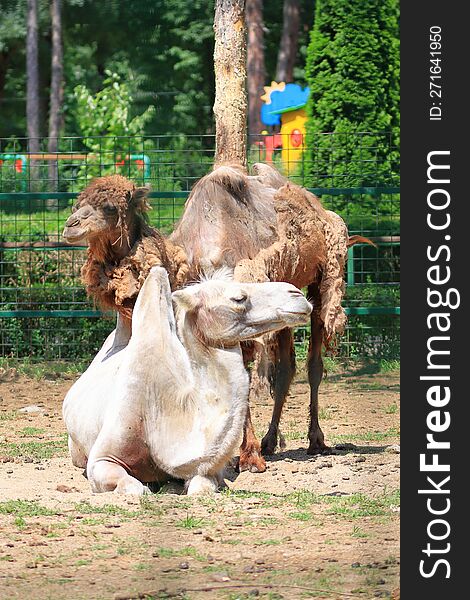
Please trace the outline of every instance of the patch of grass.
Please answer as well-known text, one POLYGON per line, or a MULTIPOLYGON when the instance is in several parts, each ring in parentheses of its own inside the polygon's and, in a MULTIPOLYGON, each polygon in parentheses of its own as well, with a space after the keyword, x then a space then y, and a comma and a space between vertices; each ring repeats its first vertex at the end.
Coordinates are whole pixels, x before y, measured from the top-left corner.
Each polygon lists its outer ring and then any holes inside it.
POLYGON ((397 413, 399 409, 397 404, 393 403, 394 404, 391 404, 385 408, 385 413, 388 414, 395 414, 397 413))
POLYGON ((68 451, 65 437, 64 439, 51 441, 37 442, 30 441, 28 442, 18 442, 20 443, 6 442, 0 443, 0 454, 13 457, 28 458, 39 460, 48 459, 65 455, 68 451))
POLYGON ((47 528, 47 532, 46 537, 51 538, 55 538, 60 536, 63 535, 63 531, 60 530, 66 529, 69 525, 68 525, 64 523, 57 523, 55 524, 49 524, 47 528))
POLYGON ((139 502, 141 509, 145 511, 146 513, 150 513, 155 516, 161 516, 165 511, 160 502, 160 499, 155 500, 151 495, 144 495, 140 497, 139 502))
POLYGON ((299 490, 285 496, 285 499, 299 509, 303 509, 308 508, 313 504, 317 504, 321 501, 320 497, 316 494, 307 490, 299 490))
POLYGON ((206 523, 204 519, 195 517, 192 515, 187 514, 186 517, 176 522, 176 526, 182 528, 191 529, 200 527, 206 523))
POLYGON ((0 514, 8 514, 15 515, 18 517, 53 516, 60 514, 58 512, 39 505, 37 501, 21 500, 8 500, 10 501, 0 502, 0 514))
MULTIPOLYGON (((166 547, 161 547, 156 549, 152 554, 155 557, 165 558, 182 557, 190 557, 194 558, 199 561, 205 561, 206 557, 200 554, 194 546, 188 546, 181 549, 174 549, 166 547)), ((220 570, 219 566, 216 570, 220 570)))
POLYGON ((357 383, 355 387, 359 390, 370 391, 398 391, 400 387, 399 383, 393 384, 389 384, 381 382, 369 381, 364 383, 357 383))
POLYGON ((39 362, 35 362, 26 357, 20 360, 0 358, 0 367, 6 369, 15 369, 18 374, 39 380, 46 378, 59 379, 62 377, 72 377, 80 375, 87 367, 90 361, 77 361, 73 363, 62 361, 52 361, 43 363, 39 362))
POLYGON ((300 521, 309 521, 315 518, 314 517, 310 512, 291 512, 293 513, 289 513, 289 517, 300 521))
POLYGON ((84 566, 88 565, 92 563, 92 560, 90 559, 79 559, 73 564, 76 566, 84 566))
POLYGON ((282 544, 283 540, 279 539, 265 539, 267 540, 262 540, 258 542, 255 543, 255 545, 270 545, 268 546, 274 545, 278 545, 282 544))
POLYGON ((43 429, 32 427, 24 427, 19 433, 22 437, 26 437, 31 436, 40 435, 45 433, 45 430, 43 429))
POLYGON ((342 370, 342 366, 340 361, 337 358, 328 356, 323 356, 323 361, 324 371, 325 371, 327 375, 332 373, 336 373, 342 370))
POLYGON ((14 420, 18 416, 16 412, 17 411, 3 411, 5 412, 0 412, 0 421, 14 420))
POLYGON ((151 567, 152 566, 146 563, 136 563, 131 567, 135 570, 138 571, 142 571, 149 570, 151 567))
POLYGON ((396 438, 400 436, 400 432, 398 428, 393 427, 383 432, 366 432, 362 434, 350 434, 331 436, 332 441, 333 443, 344 442, 362 441, 371 442, 379 442, 386 441, 391 438, 396 438))
POLYGON ((351 537, 358 538, 365 538, 369 537, 369 534, 368 534, 355 525, 351 534, 351 537))
POLYGON ((290 513, 288 517, 304 521, 315 519, 315 516, 307 510, 312 506, 320 504, 328 506, 327 513, 351 518, 355 518, 369 516, 382 516, 391 514, 391 508, 400 504, 400 495, 399 490, 391 492, 386 491, 381 495, 377 497, 370 497, 364 494, 356 494, 341 496, 333 496, 319 495, 307 490, 300 490, 283 496, 282 503, 287 503, 298 509, 290 513))
POLYGON ((261 518, 256 520, 257 523, 261 525, 275 525, 279 523, 279 519, 278 519, 274 517, 263 517, 261 518))
POLYGON ((21 529, 25 529, 27 526, 27 524, 25 520, 22 516, 19 516, 15 518, 14 523, 17 528, 21 530, 21 529))
POLYGON ((283 435, 286 440, 294 441, 307 439, 306 438, 307 436, 306 432, 302 431, 289 430, 284 432, 283 431, 283 435))
POLYGON ((91 504, 87 501, 81 501, 83 502, 76 503, 74 507, 77 512, 81 514, 101 514, 113 516, 120 516, 124 517, 131 518, 137 517, 141 515, 141 511, 131 511, 119 506, 107 504, 102 506, 95 506, 91 504))
POLYGON ((269 501, 273 498, 269 493, 244 490, 237 490, 226 488, 221 491, 220 496, 227 498, 239 498, 243 499, 256 498, 265 500, 269 501))
POLYGON ((400 370, 400 361, 395 359, 390 360, 386 359, 381 359, 379 365, 380 363, 380 372, 385 373, 389 373, 400 370))
POLYGON ((319 413, 319 418, 321 421, 328 420, 332 419, 333 416, 331 412, 328 408, 320 408, 319 413))
POLYGON ((90 526, 102 525, 106 523, 106 519, 102 517, 102 518, 91 517, 87 517, 82 519, 81 518, 80 523, 81 525, 90 526))
POLYGON ((359 493, 348 496, 334 497, 324 497, 324 501, 331 505, 327 513, 350 518, 359 518, 371 516, 385 516, 391 514, 391 508, 400 504, 400 496, 399 489, 391 493, 385 493, 379 497, 373 498, 359 493))

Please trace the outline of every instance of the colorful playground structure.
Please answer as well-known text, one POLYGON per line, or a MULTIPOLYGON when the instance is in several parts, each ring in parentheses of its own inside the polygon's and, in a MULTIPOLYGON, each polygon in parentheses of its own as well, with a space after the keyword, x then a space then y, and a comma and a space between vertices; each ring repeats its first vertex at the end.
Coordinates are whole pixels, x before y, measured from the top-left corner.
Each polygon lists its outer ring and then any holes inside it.
MULTIPOLYGON (((5 162, 13 162, 13 168, 21 182, 24 192, 27 188, 28 170, 28 166, 31 161, 35 161, 40 164, 43 162, 58 161, 81 161, 85 162, 91 158, 92 154, 66 153, 0 153, 0 175, 5 162)), ((114 158, 114 163, 103 165, 104 167, 114 166, 117 173, 122 168, 134 164, 139 170, 143 171, 142 176, 144 182, 150 179, 150 157, 145 154, 130 154, 123 156, 117 155, 114 158)))
POLYGON ((305 147, 305 125, 307 118, 305 108, 309 95, 309 88, 302 89, 298 84, 291 83, 287 84, 283 82, 279 83, 272 81, 271 85, 263 87, 265 92, 261 98, 264 102, 261 108, 261 121, 268 127, 280 127, 280 131, 271 135, 266 134, 262 141, 257 143, 265 149, 265 162, 272 163, 274 150, 281 150, 281 158, 284 171, 286 175, 293 174, 302 158, 302 154, 305 147))

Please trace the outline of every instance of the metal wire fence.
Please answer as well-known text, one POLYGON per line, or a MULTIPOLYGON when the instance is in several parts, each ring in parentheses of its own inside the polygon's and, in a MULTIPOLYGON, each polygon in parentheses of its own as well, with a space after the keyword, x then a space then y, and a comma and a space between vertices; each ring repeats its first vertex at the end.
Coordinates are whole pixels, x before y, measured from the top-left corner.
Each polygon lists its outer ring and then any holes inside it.
MULTIPOLYGON (((98 350, 104 338, 114 327, 114 318, 100 313, 86 297, 80 278, 80 269, 85 257, 85 248, 68 246, 62 242, 61 233, 76 196, 94 177, 118 172, 133 179, 137 184, 150 184, 150 222, 166 234, 170 233, 176 220, 181 216, 186 198, 194 182, 211 169, 214 153, 214 136, 177 136, 133 137, 60 138, 57 153, 47 153, 47 140, 37 140, 35 144, 19 139, 0 140, 0 356, 17 358, 28 357, 39 360, 88 358, 98 350)), ((289 146, 290 140, 282 140, 282 149, 275 149, 269 135, 250 139, 249 162, 270 161, 295 182, 305 185, 320 196, 325 206, 339 213, 348 223, 350 234, 361 234, 371 238, 378 246, 356 245, 349 252, 345 305, 349 316, 349 325, 339 347, 340 354, 346 356, 398 357, 399 344, 399 189, 397 171, 390 162, 395 152, 390 134, 361 133, 355 135, 326 134, 313 140, 311 148, 289 146)), ((301 345, 306 331, 298 330, 295 337, 301 345)))

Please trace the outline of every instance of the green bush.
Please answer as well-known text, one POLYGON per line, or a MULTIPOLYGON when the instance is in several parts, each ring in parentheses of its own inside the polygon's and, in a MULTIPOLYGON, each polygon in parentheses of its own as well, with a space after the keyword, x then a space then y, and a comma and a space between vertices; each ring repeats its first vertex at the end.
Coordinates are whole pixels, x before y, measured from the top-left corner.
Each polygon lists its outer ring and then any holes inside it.
POLYGON ((307 54, 306 76, 310 89, 307 111, 309 116, 307 127, 307 166, 309 185, 327 187, 352 187, 389 185, 397 181, 399 166, 399 31, 398 27, 399 5, 397 0, 317 0, 315 21, 307 54))

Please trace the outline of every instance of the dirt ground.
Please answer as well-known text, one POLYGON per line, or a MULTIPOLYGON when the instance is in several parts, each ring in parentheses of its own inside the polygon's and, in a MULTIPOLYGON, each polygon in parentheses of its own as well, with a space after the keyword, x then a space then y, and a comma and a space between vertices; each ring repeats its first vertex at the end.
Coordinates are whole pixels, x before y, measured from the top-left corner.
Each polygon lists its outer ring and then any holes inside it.
MULTIPOLYGON (((92 495, 82 471, 72 466, 68 457, 60 404, 75 377, 44 372, 30 378, 8 369, 0 372, 0 599, 116 599, 146 598, 213 599, 399 598, 399 381, 398 372, 378 373, 357 369, 332 372, 321 386, 321 422, 328 442, 334 446, 333 455, 312 457, 305 454, 309 387, 300 373, 288 399, 281 425, 286 447, 269 459, 267 471, 262 474, 227 472, 226 489, 211 497, 193 498, 173 493, 171 487, 141 499, 108 494, 92 495), (34 412, 20 412, 31 405, 34 412)), ((254 409, 254 420, 262 435, 270 419, 270 401, 254 409)))

